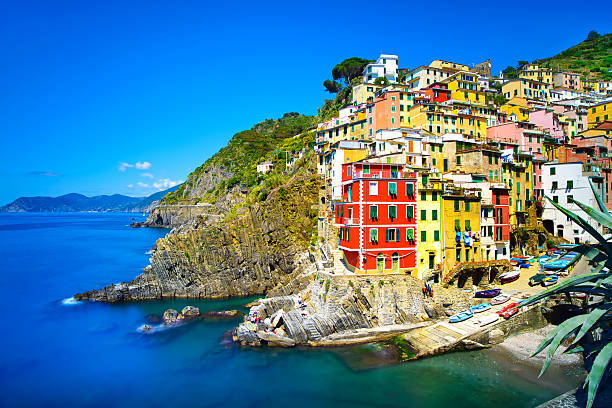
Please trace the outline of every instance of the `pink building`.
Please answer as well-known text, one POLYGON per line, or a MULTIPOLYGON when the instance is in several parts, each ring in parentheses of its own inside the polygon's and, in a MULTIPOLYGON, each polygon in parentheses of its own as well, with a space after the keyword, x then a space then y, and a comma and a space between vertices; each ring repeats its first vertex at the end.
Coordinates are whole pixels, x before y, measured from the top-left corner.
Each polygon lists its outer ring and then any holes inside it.
POLYGON ((558 118, 553 109, 547 108, 543 108, 537 109, 529 113, 529 122, 534 124, 545 132, 550 134, 553 138, 562 140, 565 136, 562 126, 558 118))
POLYGON ((542 143, 546 134, 535 129, 535 124, 527 122, 509 122, 493 126, 487 127, 487 140, 497 143, 501 145, 507 143, 514 146, 515 153, 530 153, 536 158, 543 158, 543 147, 542 143))

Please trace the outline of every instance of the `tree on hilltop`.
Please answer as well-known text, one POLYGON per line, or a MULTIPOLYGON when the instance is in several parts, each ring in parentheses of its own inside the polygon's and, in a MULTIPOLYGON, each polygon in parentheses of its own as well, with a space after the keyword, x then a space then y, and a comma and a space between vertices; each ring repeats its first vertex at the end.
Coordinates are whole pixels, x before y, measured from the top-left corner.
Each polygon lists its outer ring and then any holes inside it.
POLYGON ((586 41, 591 41, 596 39, 602 36, 597 32, 593 30, 591 30, 588 35, 586 39, 586 41))
POLYGON ((344 82, 346 87, 352 87, 352 80, 357 77, 361 76, 362 73, 366 65, 372 61, 356 57, 345 59, 345 60, 335 66, 332 70, 332 76, 335 81, 342 79, 344 82))
POLYGON ((323 84, 326 89, 327 92, 332 93, 338 93, 341 89, 342 91, 342 84, 338 82, 327 79, 328 80, 325 80, 323 84))

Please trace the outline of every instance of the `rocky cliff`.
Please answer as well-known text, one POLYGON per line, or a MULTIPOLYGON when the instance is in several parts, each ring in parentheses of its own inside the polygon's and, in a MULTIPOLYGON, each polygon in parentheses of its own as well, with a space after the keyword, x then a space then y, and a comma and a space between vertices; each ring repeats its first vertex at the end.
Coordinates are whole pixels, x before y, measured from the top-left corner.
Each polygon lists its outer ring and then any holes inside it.
MULTIPOLYGON (((289 179, 278 186, 268 189, 266 182, 251 190, 242 202, 235 205, 220 219, 214 221, 202 216, 191 217, 188 221, 175 228, 165 237, 156 242, 150 258, 150 265, 131 282, 111 285, 104 288, 75 295, 76 299, 82 300, 91 299, 109 302, 180 297, 207 298, 264 294, 268 290, 305 270, 309 264, 308 248, 315 231, 317 210, 316 203, 321 181, 314 171, 314 157, 310 155, 305 157, 289 179)), ((163 217, 161 209, 153 213, 163 217)))
POLYGON ((291 345, 298 344, 323 345, 337 345, 376 339, 412 328, 426 320, 452 314, 471 306, 471 298, 468 293, 436 285, 435 297, 424 296, 421 290, 422 282, 407 275, 376 276, 334 275, 318 271, 312 267, 309 272, 295 278, 292 284, 270 291, 269 296, 251 309, 251 316, 258 314, 261 319, 257 326, 241 325, 236 329, 235 339, 244 344, 256 345, 265 344, 291 345), (291 287, 293 294, 284 291, 287 286, 291 287))

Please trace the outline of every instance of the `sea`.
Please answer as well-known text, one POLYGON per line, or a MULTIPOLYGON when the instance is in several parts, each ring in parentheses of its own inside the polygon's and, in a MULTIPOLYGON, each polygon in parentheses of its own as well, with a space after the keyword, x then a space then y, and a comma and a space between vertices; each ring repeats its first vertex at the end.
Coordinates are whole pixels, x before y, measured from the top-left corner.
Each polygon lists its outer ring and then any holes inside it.
POLYGON ((389 359, 385 347, 379 344, 325 349, 301 348, 252 348, 236 346, 231 340, 231 330, 240 322, 240 318, 229 320, 200 319, 174 328, 143 333, 138 328, 170 308, 179 310, 188 304, 199 307, 201 311, 237 309, 248 312, 242 305, 254 298, 218 300, 171 300, 108 304, 97 302, 75 302, 72 294, 135 278, 148 263, 148 253, 156 240, 164 236, 169 230, 128 227, 131 222, 145 220, 141 214, 91 213, 0 214, 0 322, 0 407, 266 407, 454 407, 532 407, 579 385, 579 378, 554 367, 538 380, 539 365, 516 362, 511 355, 491 350, 453 353, 398 365, 389 359))

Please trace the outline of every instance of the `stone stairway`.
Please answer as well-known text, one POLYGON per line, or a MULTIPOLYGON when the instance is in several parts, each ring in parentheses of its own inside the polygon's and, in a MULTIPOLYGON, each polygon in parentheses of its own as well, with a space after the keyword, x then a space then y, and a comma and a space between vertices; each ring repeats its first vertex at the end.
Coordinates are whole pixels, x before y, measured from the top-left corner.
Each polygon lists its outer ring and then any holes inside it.
POLYGON ((335 274, 341 274, 339 275, 348 274, 353 274, 347 267, 343 257, 342 251, 337 249, 332 249, 330 252, 331 258, 333 261, 333 265, 332 272, 335 274))
POLYGON ((308 338, 312 341, 317 341, 322 339, 322 338, 319 332, 316 328, 312 319, 307 319, 303 321, 303 326, 306 331, 308 335, 308 338))

